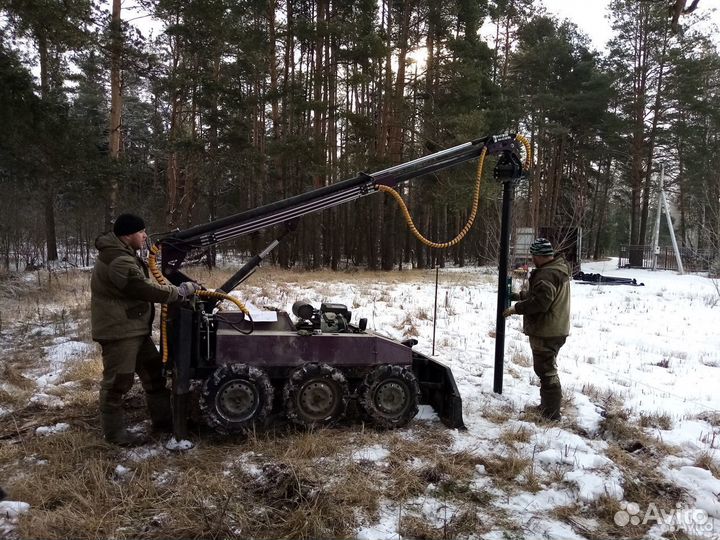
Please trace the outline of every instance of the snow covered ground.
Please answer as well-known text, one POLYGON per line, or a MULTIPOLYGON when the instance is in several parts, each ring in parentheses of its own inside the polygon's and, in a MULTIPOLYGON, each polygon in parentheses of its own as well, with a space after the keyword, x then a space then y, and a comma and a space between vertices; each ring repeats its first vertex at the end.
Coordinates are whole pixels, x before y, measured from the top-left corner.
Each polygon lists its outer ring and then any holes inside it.
MULTIPOLYGON (((465 274, 469 269, 441 269, 435 357, 450 364, 463 399, 463 412, 467 431, 455 433, 455 450, 469 449, 478 454, 497 452, 497 439, 503 430, 528 428, 533 434, 523 451, 539 465, 539 475, 563 466, 565 473, 563 485, 516 495, 504 502, 506 509, 522 522, 526 537, 582 538, 565 524, 549 519, 547 510, 577 502, 589 503, 604 495, 618 499, 637 512, 626 516, 652 522, 654 509, 667 515, 679 509, 663 507, 663 500, 656 501, 657 508, 635 508, 634 501, 624 499, 619 471, 604 454, 608 443, 596 435, 605 410, 581 391, 590 387, 598 394, 612 392, 637 421, 643 415, 662 415, 672 419, 670 429, 649 429, 657 438, 682 450, 682 456, 668 456, 663 465, 667 480, 687 490, 687 511, 698 511, 685 530, 720 535, 720 480, 692 464, 704 452, 720 464, 720 426, 702 419, 704 413, 720 414, 720 395, 716 386, 720 372, 720 294, 716 283, 704 276, 617 268, 616 260, 583 264, 583 272, 636 279, 645 286, 572 284, 571 335, 560 353, 558 364, 565 395, 572 402, 564 411, 588 436, 583 437, 560 426, 550 427, 512 418, 500 426, 486 419, 482 412, 509 406, 514 412, 539 401, 538 382, 532 370, 530 348, 519 316, 509 318, 506 330, 505 374, 502 396, 493 392, 496 285, 491 269, 475 269, 476 279, 453 280, 453 274, 465 274), (513 358, 526 359, 518 364, 513 358)), ((435 274, 428 271, 426 281, 396 284, 379 282, 360 291, 351 283, 323 283, 289 284, 288 310, 294 299, 307 298, 313 302, 334 301, 353 306, 354 317, 368 317, 369 327, 399 339, 417 331, 418 350, 431 354, 435 274)), ((396 538, 398 509, 391 503, 386 509, 386 519, 359 532, 359 538, 396 538)), ((672 516, 658 520, 648 535, 654 539, 673 527, 672 516)), ((490 533, 483 538, 503 538, 502 533, 490 533)), ((484 481, 480 473, 476 485, 482 490, 484 481)))
MULTIPOLYGON (((583 263, 583 272, 634 278, 645 285, 637 287, 572 283, 571 335, 559 355, 558 366, 566 398, 563 421, 557 424, 536 422, 524 413, 525 406, 539 402, 538 383, 532 369, 531 354, 519 315, 507 320, 503 394, 493 393, 496 280, 493 269, 444 269, 440 271, 435 357, 450 365, 462 396, 466 431, 453 431, 448 453, 465 451, 478 456, 517 456, 532 463, 532 478, 518 478, 518 485, 533 484, 533 489, 502 492, 482 465, 477 465, 471 489, 494 495, 492 505, 518 525, 525 538, 588 538, 581 532, 595 530, 599 519, 591 516, 575 527, 557 517, 556 509, 594 504, 601 499, 615 499, 619 509, 610 518, 619 532, 627 524, 650 523, 646 538, 659 538, 681 526, 691 538, 720 538, 720 479, 696 464, 701 456, 720 467, 720 396, 716 386, 720 369, 720 293, 717 282, 703 276, 616 268, 615 260, 602 263, 583 263), (650 422, 644 433, 673 449, 660 459, 659 471, 667 481, 685 492, 681 506, 661 499, 640 504, 625 495, 623 471, 608 454, 609 442, 600 431, 610 397, 626 409, 631 422, 640 422, 645 416, 667 419, 658 426, 650 422), (501 440, 508 432, 523 433, 511 448, 501 440), (501 422, 492 413, 504 415, 501 422)), ((397 338, 416 337, 418 351, 432 353, 434 286, 434 271, 415 272, 411 280, 389 273, 386 280, 354 282, 343 277, 328 282, 314 281, 312 272, 301 281, 270 288, 248 282, 237 294, 259 306, 272 305, 288 310, 296 299, 345 303, 353 312, 353 319, 367 317, 369 328, 397 338)), ((33 373, 39 383, 35 401, 51 399, 46 391, 61 379, 62 363, 88 345, 60 340, 45 351, 50 361, 46 373, 33 373)), ((413 513, 439 526, 458 511, 430 484, 423 495, 403 505, 402 511, 413 513)), ((380 518, 357 529, 358 539, 399 539, 398 504, 388 500, 381 504, 380 518)), ((382 445, 355 450, 352 457, 382 464, 390 452, 382 445)), ((22 512, 33 512, 23 502, 0 505, 0 525, 4 528, 22 512)), ((424 407, 414 425, 440 423, 432 411, 424 407)), ((64 424, 37 428, 36 433, 48 438, 67 429, 64 424)), ((122 471, 143 459, 144 454, 136 452, 116 466, 122 471)), ((507 538, 506 533, 499 529, 475 535, 484 539, 507 538)), ((167 451, 158 446, 144 452, 153 455, 167 451)), ((62 407, 62 403, 52 402, 47 406, 62 407)))

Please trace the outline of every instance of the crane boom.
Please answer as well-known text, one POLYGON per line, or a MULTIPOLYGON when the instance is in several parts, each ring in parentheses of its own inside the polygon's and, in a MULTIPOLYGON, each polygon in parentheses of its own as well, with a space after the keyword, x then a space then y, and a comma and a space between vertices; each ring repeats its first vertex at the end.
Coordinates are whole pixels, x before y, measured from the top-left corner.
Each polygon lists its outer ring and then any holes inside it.
POLYGON ((468 142, 372 173, 360 173, 352 178, 217 220, 167 234, 158 240, 162 253, 163 272, 173 283, 184 279, 179 269, 187 253, 194 249, 202 249, 243 236, 274 225, 291 223, 303 216, 338 206, 345 203, 377 192, 380 186, 394 187, 408 180, 448 168, 479 157, 484 148, 490 154, 510 153, 519 155, 519 145, 514 134, 485 137, 468 142))

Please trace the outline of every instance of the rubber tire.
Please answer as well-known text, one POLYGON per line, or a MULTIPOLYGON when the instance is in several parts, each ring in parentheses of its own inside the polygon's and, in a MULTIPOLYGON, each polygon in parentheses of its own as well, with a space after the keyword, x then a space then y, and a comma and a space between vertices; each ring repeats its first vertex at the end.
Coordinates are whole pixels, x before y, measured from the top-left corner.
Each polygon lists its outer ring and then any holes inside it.
POLYGON ((295 423, 309 428, 326 427, 331 426, 338 422, 345 414, 350 396, 348 385, 344 375, 337 369, 327 364, 308 363, 294 370, 283 389, 283 401, 288 419, 295 423), (327 415, 321 418, 305 413, 300 405, 300 393, 305 385, 314 380, 321 380, 330 386, 337 397, 336 402, 327 415))
POLYGON ((215 370, 211 376, 204 381, 199 402, 200 408, 207 425, 219 432, 225 434, 244 433, 255 425, 264 421, 272 410, 274 390, 269 378, 265 372, 258 368, 241 363, 234 363, 225 365, 215 370), (217 407, 218 393, 234 381, 239 381, 244 383, 255 392, 255 405, 252 413, 242 419, 234 420, 217 407))
POLYGON ((410 369, 395 365, 380 365, 368 373, 358 389, 359 404, 368 419, 378 427, 389 429, 393 429, 406 426, 418 413, 418 405, 420 398, 420 388, 416 377, 410 369), (403 387, 406 395, 406 401, 397 413, 393 414, 381 409, 375 399, 378 391, 388 383, 396 383, 403 387))

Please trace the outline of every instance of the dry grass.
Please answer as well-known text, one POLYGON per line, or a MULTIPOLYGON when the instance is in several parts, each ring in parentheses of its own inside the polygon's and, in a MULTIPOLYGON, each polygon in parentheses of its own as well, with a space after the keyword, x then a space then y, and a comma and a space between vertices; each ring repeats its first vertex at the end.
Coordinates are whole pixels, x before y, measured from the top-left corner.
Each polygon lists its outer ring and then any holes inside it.
MULTIPOLYGON (((60 412, 41 405, 25 405, 36 387, 27 370, 41 366, 38 350, 58 334, 89 342, 88 272, 39 274, 37 284, 0 289, 3 312, 16 314, 16 327, 6 322, 0 329, 3 337, 18 344, 2 359, 0 377, 12 389, 0 392, 0 402, 16 409, 0 434, 0 476, 13 499, 27 501, 33 510, 21 516, 16 534, 23 538, 339 538, 352 536, 359 524, 377 522, 381 501, 390 500, 406 510, 399 514, 401 535, 411 538, 456 538, 500 529, 521 538, 522 532, 505 512, 493 506, 494 490, 474 488, 479 465, 483 465, 493 487, 509 493, 540 490, 532 459, 513 451, 482 456, 475 452, 453 450, 454 436, 441 426, 415 423, 411 431, 379 432, 340 428, 308 432, 282 426, 244 438, 231 438, 202 433, 193 452, 171 455, 155 444, 157 455, 138 460, 102 442, 97 415, 97 386, 102 368, 98 352, 68 362, 57 387, 46 390, 61 396, 66 406, 60 412), (418 515, 409 509, 415 497, 431 497, 453 509, 447 517, 418 515), (351 450, 373 446, 385 448, 390 454, 380 462, 356 457, 351 450), (37 426, 68 422, 71 431, 43 437, 34 434, 37 426), (119 463, 129 470, 124 475, 115 472, 119 463)), ((603 427, 603 437, 613 442, 608 453, 624 474, 627 498, 642 505, 642 491, 674 502, 680 495, 652 469, 663 445, 629 424, 616 395, 589 387, 582 390, 613 413, 603 427)), ((379 293, 378 284, 407 282, 435 277, 431 270, 415 270, 394 274, 361 272, 302 272, 265 268, 247 285, 269 305, 287 305, 291 287, 281 284, 315 280, 330 284, 353 282, 372 301, 401 302, 379 293)), ((188 272, 210 287, 217 287, 234 272, 193 267, 188 272)), ((508 449, 532 442, 529 428, 505 429, 498 442, 508 449)), ((445 275, 446 284, 463 286, 496 277, 453 272, 445 275)), ((483 417, 500 424, 518 414, 509 404, 494 410, 483 409, 483 417)), ((147 420, 136 384, 129 416, 135 421, 147 420)), ((603 517, 612 511, 612 502, 603 500, 585 511, 603 517)), ((577 514, 571 508, 556 514, 578 529, 577 514)), ((566 470, 548 471, 547 481, 562 483, 566 470)), ((518 366, 529 367, 532 360, 518 352, 511 361, 518 366)), ((409 321, 411 329, 428 315, 416 309, 409 321)), ((710 458, 701 461, 717 476, 717 467, 710 458)))
POLYGON ((716 479, 720 479, 720 466, 716 460, 711 454, 707 452, 703 452, 695 459, 694 466, 708 470, 716 479))
POLYGON ((0 380, 17 388, 23 390, 33 390, 36 386, 35 382, 21 374, 20 371, 11 365, 5 364, 2 368, 0 376, 0 380))
MULTIPOLYGON (((370 296, 369 290, 376 289, 377 284, 388 284, 393 285, 405 283, 434 282, 435 272, 430 269, 413 269, 400 272, 359 271, 355 268, 337 271, 326 269, 311 270, 299 269, 285 269, 269 266, 262 266, 246 284, 250 287, 258 287, 267 297, 272 298, 281 295, 282 291, 278 288, 278 284, 311 283, 316 282, 333 285, 351 282, 361 291, 365 290, 369 300, 370 296)), ((235 270, 226 268, 217 268, 210 271, 204 266, 185 266, 186 273, 209 288, 218 287, 234 274, 235 270)), ((495 284, 497 277, 492 275, 482 275, 472 272, 452 272, 444 273, 440 270, 441 285, 448 287, 473 286, 479 283, 495 284)), ((380 301, 388 302, 393 299, 384 296, 380 301)), ((247 285, 241 285, 241 290, 247 285)))
POLYGON ((490 407, 484 407, 481 413, 484 418, 496 424, 503 424, 515 415, 515 409, 509 404, 503 404, 500 408, 494 409, 490 407))
MULTIPOLYGON (((30 454, 53 465, 35 465, 11 476, 8 486, 13 497, 30 503, 34 510, 21 518, 18 531, 21 537, 65 538, 130 537, 203 538, 306 538, 350 536, 360 519, 371 522, 377 519, 379 499, 395 496, 400 502, 422 492, 431 480, 438 479, 439 494, 466 504, 490 501, 467 492, 455 494, 449 487, 471 480, 479 459, 468 452, 442 454, 442 443, 429 447, 430 433, 422 433, 413 441, 394 434, 375 433, 361 434, 340 429, 309 433, 275 432, 262 434, 234 444, 201 442, 195 451, 178 455, 163 453, 138 463, 126 460, 124 453, 103 443, 97 435, 80 429, 45 438, 28 437, 22 450, 3 448, 0 461, 6 464, 30 454), (379 444, 392 450, 388 468, 349 458, 348 449, 364 444, 379 444), (404 463, 407 477, 414 476, 418 490, 400 486, 397 466, 404 463), (122 476, 114 472, 118 462, 131 469, 122 476), (428 465, 414 469, 409 460, 425 461, 428 465), (157 482, 162 471, 170 471, 169 481, 157 482), (258 477, 251 469, 263 471, 258 477)), ((468 534, 482 525, 473 511, 461 511, 443 526, 451 537, 468 534)), ((408 531, 419 525, 410 521, 404 524, 408 531)), ((447 443, 441 436, 434 440, 447 443)))
POLYGON ((640 418, 640 425, 644 428, 653 428, 665 430, 671 430, 673 425, 672 418, 667 413, 641 413, 640 418))
POLYGON ((511 358, 512 362, 522 367, 533 367, 533 361, 531 357, 527 354, 519 352, 514 352, 511 358))
POLYGON ((103 368, 100 356, 84 359, 75 359, 67 363, 61 378, 61 383, 72 382, 77 382, 84 386, 91 386, 96 384, 102 377, 103 368))
POLYGON ((0 404, 14 408, 24 405, 30 398, 33 394, 33 390, 23 390, 15 389, 11 392, 4 389, 0 389, 0 404))
POLYGON ((508 446, 514 448, 516 443, 526 444, 530 442, 533 434, 529 428, 525 426, 518 426, 520 427, 504 430, 499 437, 499 441, 508 446))
POLYGON ((447 450, 450 443, 450 437, 441 427, 419 431, 410 439, 392 434, 387 443, 391 452, 388 461, 388 482, 386 495, 393 500, 401 500, 421 494, 432 484, 443 498, 480 502, 483 498, 472 492, 469 485, 476 473, 476 467, 481 461, 479 457, 468 451, 451 452, 447 450))
MULTIPOLYGON (((98 437, 82 431, 72 431, 45 438, 34 438, 25 445, 28 453, 48 461, 53 466, 39 465, 10 481, 9 488, 14 498, 29 502, 34 510, 21 518, 19 532, 22 537, 60 538, 133 537, 166 537, 170 538, 205 537, 307 538, 347 536, 355 525, 355 516, 345 511, 348 504, 365 509, 370 518, 375 513, 378 496, 363 470, 350 462, 340 469, 335 462, 323 463, 314 458, 298 457, 284 461, 257 455, 262 475, 256 479, 239 468, 228 468, 222 465, 257 444, 253 440, 244 445, 207 446, 183 455, 169 455, 165 452, 137 464, 127 461, 119 451, 103 443, 98 437), (175 471, 170 482, 158 483, 158 472, 169 468, 175 471), (122 476, 114 471, 119 461, 131 470, 122 476), (326 482, 336 476, 338 482, 326 482)), ((315 449, 310 449, 307 455, 314 455, 315 449)))
POLYGON ((605 390, 591 384, 584 384, 580 390, 584 394, 594 403, 601 406, 606 409, 617 409, 622 407, 623 402, 619 395, 611 390, 605 390))
POLYGON ((711 426, 716 427, 720 427, 720 412, 712 411, 707 411, 697 415, 698 419, 708 422, 711 426))
POLYGON ((532 460, 522 456, 515 452, 511 452, 506 455, 495 454, 488 457, 483 457, 480 461, 483 465, 488 475, 495 479, 498 484, 507 484, 511 483, 519 476, 524 474, 532 468, 532 460))
POLYGON ((423 540, 446 540, 471 535, 483 534, 492 530, 491 526, 483 522, 477 512, 472 506, 468 505, 469 507, 452 514, 450 518, 446 517, 447 512, 441 512, 440 516, 435 516, 434 523, 430 523, 426 518, 412 515, 401 516, 399 534, 404 538, 423 540))
MULTIPOLYGON (((624 409, 615 409, 607 412, 605 417, 600 425, 600 432, 603 438, 631 453, 640 451, 653 455, 665 455, 677 453, 677 449, 664 443, 660 439, 653 436, 644 429, 642 419, 636 424, 630 418, 630 413, 624 409)), ((646 423, 655 427, 666 426, 672 421, 666 415, 658 414, 656 415, 647 415, 646 423)))

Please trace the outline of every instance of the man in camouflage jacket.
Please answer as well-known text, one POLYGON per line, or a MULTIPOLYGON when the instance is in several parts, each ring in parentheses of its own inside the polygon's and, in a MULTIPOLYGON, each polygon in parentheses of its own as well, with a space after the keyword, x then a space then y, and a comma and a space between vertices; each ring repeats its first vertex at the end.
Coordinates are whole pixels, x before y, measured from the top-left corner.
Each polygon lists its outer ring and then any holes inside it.
POLYGON ((170 397, 162 372, 161 356, 151 338, 152 324, 154 316, 154 303, 170 303, 192 295, 200 286, 190 282, 183 283, 178 287, 169 284, 161 285, 150 280, 147 265, 136 253, 145 244, 147 237, 143 220, 133 214, 121 214, 116 220, 112 231, 99 236, 95 243, 98 253, 91 277, 91 315, 92 337, 102 347, 103 373, 99 401, 103 433, 106 441, 127 447, 142 442, 127 433, 122 403, 124 395, 133 387, 136 372, 146 393, 146 400, 153 428, 160 431, 170 431, 172 424, 170 397))
POLYGON ((540 380, 540 390, 541 402, 538 410, 544 417, 555 420, 559 419, 562 394, 556 360, 558 352, 564 344, 569 333, 570 321, 570 269, 563 256, 556 256, 551 243, 543 238, 538 238, 532 243, 530 250, 535 268, 530 274, 528 290, 511 294, 511 300, 519 300, 514 306, 506 309, 503 313, 505 317, 515 314, 523 314, 523 332, 528 335, 533 356, 534 370, 540 380))

